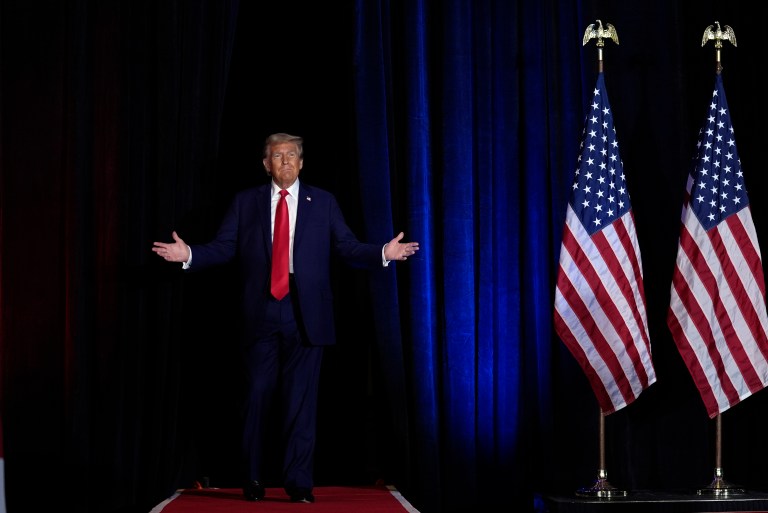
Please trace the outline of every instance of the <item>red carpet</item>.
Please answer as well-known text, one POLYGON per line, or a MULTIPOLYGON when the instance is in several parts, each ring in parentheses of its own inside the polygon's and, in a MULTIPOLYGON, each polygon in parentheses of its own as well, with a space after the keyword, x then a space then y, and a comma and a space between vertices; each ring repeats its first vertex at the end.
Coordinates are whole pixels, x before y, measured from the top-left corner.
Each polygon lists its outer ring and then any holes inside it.
POLYGON ((256 503, 244 500, 241 489, 225 488, 185 489, 158 505, 149 513, 240 513, 267 513, 304 511, 311 513, 419 513, 394 488, 383 486, 371 486, 369 487, 318 487, 313 490, 316 500, 314 504, 301 504, 291 503, 283 490, 279 488, 268 488, 265 499, 256 503))

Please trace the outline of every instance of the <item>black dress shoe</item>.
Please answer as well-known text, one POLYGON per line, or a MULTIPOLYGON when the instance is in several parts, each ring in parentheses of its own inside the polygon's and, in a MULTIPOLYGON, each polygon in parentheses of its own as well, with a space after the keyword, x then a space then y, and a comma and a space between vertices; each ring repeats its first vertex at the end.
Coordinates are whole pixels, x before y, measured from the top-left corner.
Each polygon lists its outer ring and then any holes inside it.
POLYGON ((245 499, 251 501, 255 501, 262 500, 265 496, 265 488, 257 481, 250 481, 243 487, 243 491, 245 499))
POLYGON ((296 488, 289 491, 290 501, 293 503, 314 503, 315 499, 310 489, 304 488, 296 488))

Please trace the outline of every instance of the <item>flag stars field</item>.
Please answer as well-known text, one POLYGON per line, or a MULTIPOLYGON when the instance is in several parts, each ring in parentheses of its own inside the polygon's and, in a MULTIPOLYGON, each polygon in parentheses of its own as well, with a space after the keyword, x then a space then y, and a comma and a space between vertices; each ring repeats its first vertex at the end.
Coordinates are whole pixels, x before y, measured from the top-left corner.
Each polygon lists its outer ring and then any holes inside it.
MULTIPOLYGON (((592 105, 592 110, 597 112, 588 118, 589 131, 585 131, 587 140, 582 142, 573 188, 575 190, 581 188, 582 194, 572 200, 580 205, 579 213, 585 220, 595 230, 613 221, 625 212, 624 201, 617 202, 615 181, 618 169, 622 168, 618 152, 618 145, 615 128, 611 118, 611 110, 604 95, 598 87, 593 92, 597 100, 592 105)), ((618 195, 624 195, 626 190, 622 186, 618 190, 618 195)), ((624 174, 620 171, 619 179, 624 182, 624 174)))

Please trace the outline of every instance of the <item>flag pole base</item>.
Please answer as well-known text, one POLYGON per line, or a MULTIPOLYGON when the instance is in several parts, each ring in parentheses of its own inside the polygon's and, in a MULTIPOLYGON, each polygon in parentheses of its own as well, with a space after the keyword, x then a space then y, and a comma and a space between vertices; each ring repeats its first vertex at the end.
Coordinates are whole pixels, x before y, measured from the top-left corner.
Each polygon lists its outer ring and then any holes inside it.
POLYGON ((592 486, 583 488, 576 491, 576 495, 582 497, 595 497, 602 498, 625 497, 627 496, 627 491, 618 489, 609 483, 607 479, 607 473, 603 470, 598 471, 598 477, 592 486))
POLYGON ((712 482, 708 486, 697 491, 697 495, 702 495, 720 497, 729 497, 735 495, 744 494, 745 490, 742 488, 729 483, 723 479, 721 468, 717 468, 715 472, 715 477, 712 482))

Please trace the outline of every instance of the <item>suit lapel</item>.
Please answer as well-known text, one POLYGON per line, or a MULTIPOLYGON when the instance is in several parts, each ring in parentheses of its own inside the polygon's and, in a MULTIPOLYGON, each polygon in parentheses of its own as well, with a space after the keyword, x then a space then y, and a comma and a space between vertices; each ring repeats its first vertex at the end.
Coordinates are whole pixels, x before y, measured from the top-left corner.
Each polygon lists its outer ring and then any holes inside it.
POLYGON ((267 261, 271 260, 272 247, 271 224, 271 196, 272 186, 270 182, 256 197, 258 216, 261 221, 261 229, 263 237, 263 247, 265 248, 267 255, 267 261))
POLYGON ((311 187, 308 187, 300 183, 297 198, 297 216, 294 235, 294 256, 296 253, 296 249, 301 243, 305 231, 306 221, 309 218, 311 209, 311 187))

